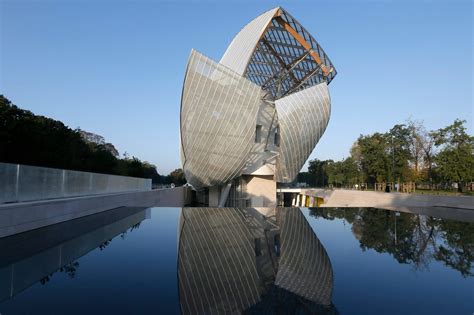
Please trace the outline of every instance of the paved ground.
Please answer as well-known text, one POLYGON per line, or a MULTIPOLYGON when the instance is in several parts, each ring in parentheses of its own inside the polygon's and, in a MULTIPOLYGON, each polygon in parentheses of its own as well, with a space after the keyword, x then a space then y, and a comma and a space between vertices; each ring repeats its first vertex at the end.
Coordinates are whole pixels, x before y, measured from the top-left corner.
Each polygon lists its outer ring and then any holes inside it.
POLYGON ((324 207, 369 207, 417 213, 452 219, 466 218, 470 221, 474 222, 474 196, 447 196, 425 195, 402 193, 389 193, 369 191, 348 190, 340 189, 332 190, 326 189, 289 189, 284 191, 303 194, 307 196, 319 197, 324 199, 324 203, 319 206, 324 207))

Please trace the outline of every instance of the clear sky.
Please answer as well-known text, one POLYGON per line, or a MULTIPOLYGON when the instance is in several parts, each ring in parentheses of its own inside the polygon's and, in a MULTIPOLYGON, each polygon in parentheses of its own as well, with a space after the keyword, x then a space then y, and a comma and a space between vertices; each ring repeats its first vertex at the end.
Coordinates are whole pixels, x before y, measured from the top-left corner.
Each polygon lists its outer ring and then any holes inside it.
POLYGON ((0 92, 20 107, 62 121, 72 128, 76 127, 102 135, 119 150, 156 164, 160 173, 165 174, 179 166, 179 106, 184 73, 189 51, 193 48, 218 61, 232 39, 245 24, 268 9, 281 5, 293 15, 319 42, 333 62, 339 73, 329 86, 332 102, 332 115, 328 128, 310 158, 339 159, 348 156, 351 145, 360 134, 383 132, 409 118, 423 120, 428 129, 444 127, 457 118, 467 119, 471 135, 473 130, 473 1, 310 1, 306 2, 242 1, 189 2, 82 0, 43 1, 1 0, 0 92))

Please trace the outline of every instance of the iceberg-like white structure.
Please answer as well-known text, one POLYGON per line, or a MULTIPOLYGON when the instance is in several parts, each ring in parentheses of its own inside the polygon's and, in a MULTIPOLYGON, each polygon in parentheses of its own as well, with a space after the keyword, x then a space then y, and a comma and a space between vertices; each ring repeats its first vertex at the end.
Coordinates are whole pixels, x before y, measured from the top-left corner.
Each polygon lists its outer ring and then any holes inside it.
POLYGON ((182 94, 180 127, 181 135, 181 160, 187 181, 198 191, 208 191, 206 202, 211 206, 271 206, 275 205, 276 183, 289 183, 293 181, 323 134, 329 121, 331 107, 328 85, 336 75, 336 70, 325 53, 313 37, 284 9, 277 7, 264 13, 245 26, 235 37, 218 63, 193 50, 188 61, 182 94))

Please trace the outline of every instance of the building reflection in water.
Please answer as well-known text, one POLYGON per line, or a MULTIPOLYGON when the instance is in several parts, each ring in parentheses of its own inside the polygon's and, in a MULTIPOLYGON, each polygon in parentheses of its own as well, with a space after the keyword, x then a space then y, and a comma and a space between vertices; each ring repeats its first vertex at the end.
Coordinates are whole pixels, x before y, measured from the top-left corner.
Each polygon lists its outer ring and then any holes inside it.
MULTIPOLYGON (((177 230, 179 234, 177 275, 179 290, 176 295, 184 314, 236 313, 253 314, 284 313, 314 314, 338 314, 331 301, 333 285, 333 272, 327 253, 300 210, 296 208, 239 209, 235 208, 183 208, 177 230)), ((52 275, 57 272, 63 272, 73 279, 81 270, 81 264, 76 260, 97 248, 104 251, 113 238, 139 226, 141 222, 151 216, 150 209, 124 207, 0 239, 0 302, 8 300, 38 282, 45 284, 53 280, 52 275)))
POLYGON ((181 309, 184 314, 241 313, 249 314, 284 313, 338 314, 331 300, 333 285, 333 274, 329 256, 299 209, 293 208, 238 209, 234 208, 184 208, 181 214, 178 265, 179 292, 181 309))
POLYGON ((124 207, 81 218, 18 234, 0 239, 0 302, 9 299, 38 282, 44 284, 50 281, 52 274, 56 272, 66 272, 72 279, 81 267, 76 260, 96 248, 104 249, 114 237, 130 229, 134 229, 138 224, 149 216, 149 209, 124 207))

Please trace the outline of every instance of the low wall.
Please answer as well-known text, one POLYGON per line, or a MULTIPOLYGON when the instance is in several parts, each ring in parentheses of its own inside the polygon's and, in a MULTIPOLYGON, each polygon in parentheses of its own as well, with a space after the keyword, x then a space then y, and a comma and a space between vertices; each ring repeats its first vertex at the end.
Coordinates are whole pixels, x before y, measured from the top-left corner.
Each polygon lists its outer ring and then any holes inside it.
POLYGON ((401 193, 389 193, 369 191, 348 190, 340 189, 333 190, 316 188, 310 189, 283 188, 281 192, 293 194, 293 206, 297 206, 347 208, 375 208, 399 211, 402 212, 413 213, 466 222, 474 222, 474 197, 470 196, 447 196, 425 195, 401 193))
POLYGON ((46 226, 120 207, 182 207, 191 203, 192 199, 192 190, 188 187, 177 187, 175 188, 136 192, 71 198, 42 201, 26 202, 0 205, 0 237, 3 237, 46 226))
POLYGON ((314 189, 302 189, 301 193, 309 196, 313 196, 323 198, 324 202, 320 207, 371 207, 393 209, 401 208, 420 207, 424 208, 428 207, 449 208, 453 208, 467 210, 474 210, 474 197, 470 196, 448 196, 428 195, 401 193, 393 192, 389 193, 368 191, 348 190, 338 189, 334 190, 314 189))
POLYGON ((4 203, 72 197, 126 192, 151 190, 151 179, 147 179, 76 171, 23 165, 4 163, 0 163, 0 204, 4 203))

